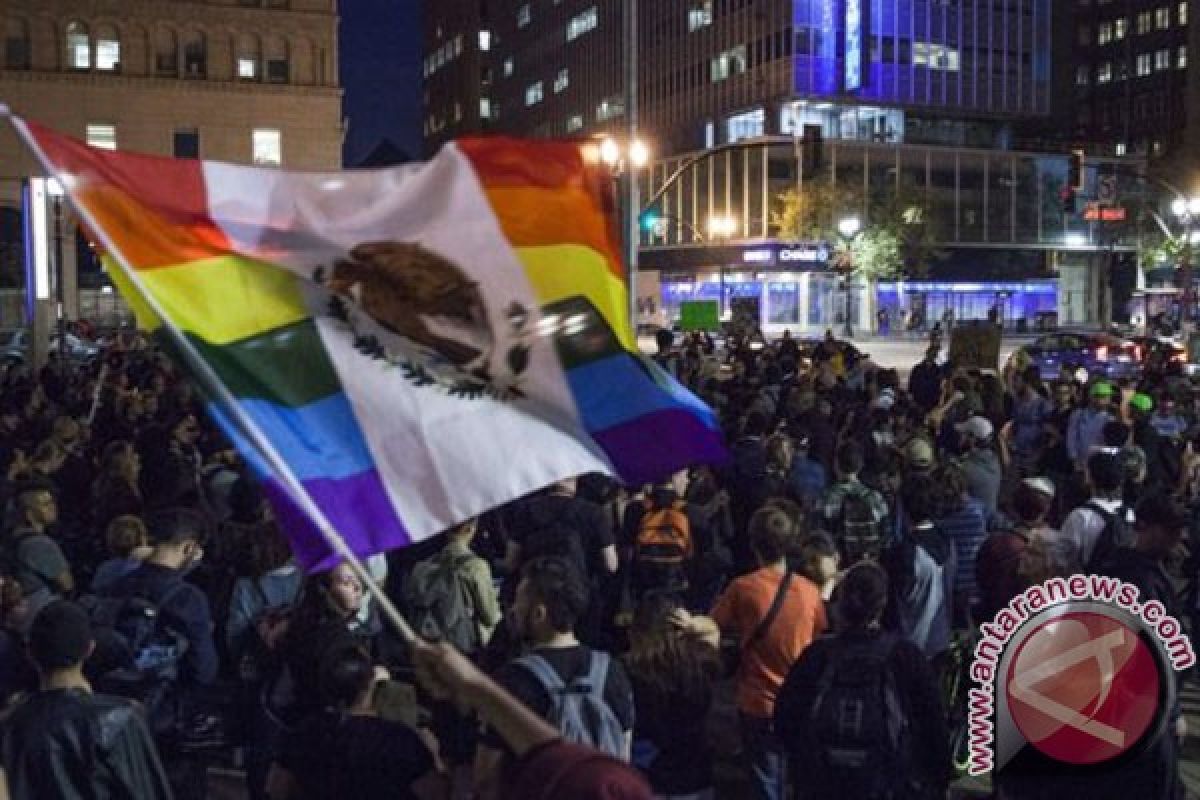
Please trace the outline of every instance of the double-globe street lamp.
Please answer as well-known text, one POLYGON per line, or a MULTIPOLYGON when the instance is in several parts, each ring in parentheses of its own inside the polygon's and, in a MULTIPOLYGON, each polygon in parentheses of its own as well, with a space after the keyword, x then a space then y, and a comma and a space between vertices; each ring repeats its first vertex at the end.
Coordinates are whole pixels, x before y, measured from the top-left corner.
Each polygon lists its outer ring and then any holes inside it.
POLYGON ((856 215, 849 215, 838 220, 837 228, 845 243, 848 266, 841 283, 844 294, 844 333, 848 340, 853 337, 852 318, 852 292, 853 266, 850 245, 861 231, 862 225, 861 219, 856 215))
POLYGON ((630 324, 636 328, 637 322, 637 287, 638 257, 640 241, 640 191, 637 174, 648 165, 651 157, 649 148, 642 140, 635 138, 620 140, 607 135, 599 144, 599 158, 612 172, 615 177, 624 180, 626 214, 624 220, 628 269, 629 312, 630 324))

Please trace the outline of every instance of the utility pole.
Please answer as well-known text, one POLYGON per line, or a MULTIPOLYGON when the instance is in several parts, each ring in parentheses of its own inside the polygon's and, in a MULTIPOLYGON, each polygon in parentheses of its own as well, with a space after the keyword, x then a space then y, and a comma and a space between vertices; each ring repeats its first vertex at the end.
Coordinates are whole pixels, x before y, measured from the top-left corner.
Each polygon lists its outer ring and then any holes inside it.
MULTIPOLYGON (((625 111, 628 124, 627 149, 638 141, 638 0, 625 0, 626 30, 624 47, 626 92, 625 111)), ((627 169, 627 219, 629 303, 630 323, 635 332, 638 322, 637 311, 638 289, 638 270, 640 235, 640 204, 639 169, 627 169)))

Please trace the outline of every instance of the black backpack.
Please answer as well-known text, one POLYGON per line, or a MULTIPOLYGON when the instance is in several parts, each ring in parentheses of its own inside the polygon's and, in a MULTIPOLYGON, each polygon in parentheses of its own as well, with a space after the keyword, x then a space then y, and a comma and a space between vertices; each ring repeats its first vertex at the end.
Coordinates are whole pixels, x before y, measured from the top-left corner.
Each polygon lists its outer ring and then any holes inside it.
POLYGON ((590 564, 584 549, 581 532, 564 518, 570 514, 567 502, 556 507, 555 495, 532 498, 519 519, 518 526, 524 528, 521 540, 521 561, 525 562, 541 557, 557 557, 570 561, 585 579, 590 573, 590 564))
POLYGON ((187 584, 181 582, 166 590, 158 600, 139 594, 124 596, 84 596, 79 603, 88 611, 97 648, 89 666, 93 681, 100 691, 137 700, 143 707, 152 731, 159 736, 174 733, 178 722, 177 691, 181 665, 188 648, 187 636, 161 615, 161 609, 188 588, 187 584))
POLYGON ((1082 506, 1101 516, 1104 521, 1104 526, 1097 539, 1091 555, 1085 566, 1086 572, 1098 575, 1100 571, 1115 554, 1118 549, 1132 545, 1134 540, 1134 531, 1127 519, 1128 509, 1123 505, 1119 506, 1115 512, 1110 512, 1094 501, 1090 501, 1082 506))
POLYGON ((870 494, 873 490, 864 485, 850 490, 844 495, 837 523, 837 534, 842 553, 848 565, 864 560, 878 561, 884 546, 882 524, 876 517, 875 508, 870 500, 870 494))
POLYGON ((873 798, 902 796, 913 775, 911 722, 888 661, 897 641, 889 635, 861 643, 832 638, 828 660, 818 682, 808 724, 813 751, 806 755, 806 779, 825 789, 823 795, 834 791, 848 798, 873 798))

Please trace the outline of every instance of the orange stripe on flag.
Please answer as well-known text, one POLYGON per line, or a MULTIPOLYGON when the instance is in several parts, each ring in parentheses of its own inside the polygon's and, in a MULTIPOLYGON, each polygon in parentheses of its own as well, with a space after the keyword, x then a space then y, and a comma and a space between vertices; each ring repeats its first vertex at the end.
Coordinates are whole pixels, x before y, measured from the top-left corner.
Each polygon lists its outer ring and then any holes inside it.
POLYGON ((224 254, 232 246, 210 217, 202 162, 95 149, 76 139, 64 136, 33 122, 26 123, 48 160, 55 165, 64 181, 72 181, 77 197, 136 268, 164 266, 224 254))
POLYGON ((507 239, 515 248, 567 245, 580 245, 600 253, 612 274, 624 282, 626 276, 620 249, 609 219, 591 201, 587 194, 577 189, 510 188, 490 189, 485 193, 507 239))

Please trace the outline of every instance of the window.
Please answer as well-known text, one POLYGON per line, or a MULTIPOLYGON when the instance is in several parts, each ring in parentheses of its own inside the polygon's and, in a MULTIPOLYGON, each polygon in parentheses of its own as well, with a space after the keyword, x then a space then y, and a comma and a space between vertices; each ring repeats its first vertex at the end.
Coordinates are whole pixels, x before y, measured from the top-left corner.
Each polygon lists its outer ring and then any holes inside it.
POLYGON ((1097 29, 1097 45, 1103 45, 1107 44, 1112 40, 1113 30, 1112 23, 1106 22, 1100 24, 1097 29))
POLYGON ((252 134, 253 163, 257 165, 270 166, 280 166, 282 162, 282 136, 280 131, 276 129, 255 129, 252 134))
POLYGON ((1160 30, 1168 29, 1170 26, 1170 11, 1169 7, 1162 7, 1155 10, 1155 27, 1160 30))
POLYGON ((1152 12, 1146 11, 1138 14, 1136 20, 1137 35, 1148 33, 1152 29, 1153 16, 1152 12))
POLYGON ((237 64, 239 79, 254 80, 258 78, 258 66, 257 61, 251 58, 240 57, 237 64))
POLYGON ((559 70, 559 71, 554 82, 554 93, 559 93, 565 90, 569 85, 569 70, 564 68, 559 70))
POLYGON ((566 34, 567 41, 571 41, 588 32, 596 28, 598 24, 598 12, 596 7, 593 6, 574 17, 568 22, 566 34))
POLYGON ((1087 46, 1091 44, 1091 27, 1087 25, 1081 25, 1077 31, 1077 43, 1081 46, 1087 46))
POLYGON ((1118 156, 1123 156, 1127 155, 1127 145, 1124 143, 1117 143, 1115 146, 1115 154, 1118 156))
POLYGON ((1171 65, 1171 54, 1169 49, 1165 48, 1155 52, 1155 70, 1160 71, 1169 69, 1171 65))
POLYGON ((615 95, 604 99, 597 105, 596 114, 597 121, 602 122, 616 117, 623 116, 625 110, 624 103, 624 99, 619 95, 615 95))
POLYGON ((1089 75, 1090 71, 1088 65, 1078 66, 1076 72, 1076 80, 1075 82, 1077 86, 1087 86, 1089 83, 1089 75))
POLYGON ((509 77, 513 74, 514 68, 514 61, 512 57, 508 57, 504 59, 503 68, 503 74, 505 77, 509 77))
POLYGON ((485 120, 491 118, 491 105, 490 98, 484 97, 480 99, 480 118, 485 120))
POLYGON ((174 132, 173 141, 173 155, 177 158, 187 158, 194 159, 199 158, 200 142, 198 130, 192 129, 178 129, 174 132))
POLYGON ((115 71, 120 69, 120 44, 115 30, 110 27, 105 27, 97 30, 96 43, 96 69, 104 71, 115 71))
POLYGON ((184 76, 188 78, 204 78, 206 74, 206 41, 203 34, 193 31, 185 40, 183 56, 184 62, 184 76))
POLYGON ((238 78, 242 80, 256 80, 260 79, 261 61, 261 43, 259 38, 252 34, 242 34, 237 37, 236 48, 236 73, 238 78))
POLYGON ((527 107, 535 105, 539 103, 543 100, 543 83, 539 81, 527 87, 525 94, 525 103, 527 107))
POLYGON ((712 0, 704 0, 696 4, 688 11, 688 29, 690 33, 712 24, 712 0))
POLYGON ((1143 53, 1137 55, 1136 62, 1136 75, 1140 77, 1150 74, 1153 70, 1153 58, 1151 53, 1143 53))
POLYGON ((1182 26, 1188 24, 1188 0, 1182 0, 1178 4, 1178 24, 1182 26))
POLYGON ((481 52, 489 52, 491 45, 491 32, 486 30, 480 30, 478 36, 479 48, 481 52))
POLYGON ((765 111, 760 108, 754 110, 729 117, 726 124, 727 130, 727 142, 732 143, 742 139, 762 136, 765 130, 765 111))
POLYGON ((155 59, 156 73, 161 76, 178 75, 178 50, 177 41, 173 32, 168 29, 161 29, 155 33, 155 59))
POLYGON ((110 150, 116 150, 117 146, 115 125, 110 124, 90 123, 86 127, 86 141, 89 146, 101 149, 110 150))
POLYGON ((1128 30, 1128 20, 1124 16, 1115 20, 1114 25, 1114 40, 1121 40, 1125 38, 1128 30))
POLYGON ((1112 66, 1111 62, 1104 62, 1097 67, 1096 84, 1106 84, 1112 80, 1112 66))
POLYGON ((959 68, 959 51, 955 48, 951 48, 946 45, 922 42, 912 42, 912 63, 916 65, 923 65, 930 68, 957 72, 959 68))
POLYGON ((31 59, 30 38, 27 23, 21 20, 11 19, 6 22, 5 30, 4 49, 5 53, 4 68, 12 70, 27 70, 31 68, 31 59))
POLYGON ((272 36, 265 42, 265 79, 271 83, 287 83, 290 79, 290 64, 288 42, 281 36, 272 36))
POLYGON ((1176 59, 1176 67, 1180 69, 1186 69, 1188 60, 1187 57, 1187 45, 1180 45, 1177 50, 1176 59))
POLYGON ((572 133, 582 129, 583 127, 583 119, 582 115, 573 115, 567 119, 566 127, 567 133, 572 133))
POLYGON ((747 67, 747 54, 745 45, 740 45, 724 52, 712 59, 710 66, 711 81, 715 83, 726 79, 733 75, 744 73, 747 67))
POLYGON ((531 21, 531 10, 530 6, 527 2, 519 8, 517 14, 517 24, 518 28, 523 28, 529 25, 531 21))
POLYGON ((74 69, 88 70, 91 66, 91 49, 89 36, 87 28, 82 23, 70 22, 66 29, 67 67, 74 69))

